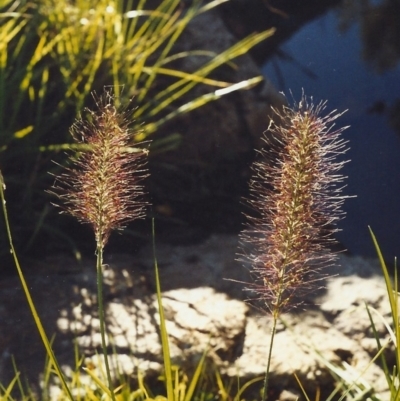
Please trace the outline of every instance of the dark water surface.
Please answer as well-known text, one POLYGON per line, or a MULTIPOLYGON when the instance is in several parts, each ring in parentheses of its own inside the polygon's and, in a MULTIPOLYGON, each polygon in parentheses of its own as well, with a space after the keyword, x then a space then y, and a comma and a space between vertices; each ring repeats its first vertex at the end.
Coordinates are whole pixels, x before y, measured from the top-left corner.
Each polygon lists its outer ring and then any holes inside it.
POLYGON ((282 57, 276 56, 266 64, 263 71, 279 90, 284 92, 291 102, 290 89, 295 99, 299 101, 303 87, 307 96, 313 96, 315 103, 321 100, 328 100, 327 111, 335 109, 339 111, 348 110, 337 122, 338 126, 352 126, 343 134, 349 141, 350 151, 346 154, 351 160, 344 169, 344 173, 348 176, 346 194, 358 196, 347 200, 345 207, 348 216, 339 224, 343 230, 338 237, 351 252, 367 256, 376 256, 367 225, 371 226, 376 234, 386 258, 390 262, 395 255, 400 256, 400 134, 391 128, 388 117, 390 107, 400 99, 400 67, 398 63, 395 67, 378 74, 371 65, 365 62, 362 55, 363 49, 360 24, 354 21, 346 30, 340 30, 337 10, 331 12, 305 26, 282 47, 284 54, 294 58, 285 61, 282 57))

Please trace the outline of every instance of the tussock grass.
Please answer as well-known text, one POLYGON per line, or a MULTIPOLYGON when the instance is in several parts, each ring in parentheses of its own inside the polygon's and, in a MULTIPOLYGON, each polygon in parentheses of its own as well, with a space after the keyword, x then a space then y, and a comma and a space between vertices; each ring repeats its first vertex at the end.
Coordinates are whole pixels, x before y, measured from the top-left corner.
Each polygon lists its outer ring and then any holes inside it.
MULTIPOLYGON (((0 2, 0 165, 8 179, 13 214, 19 218, 15 223, 20 231, 21 249, 32 246, 41 234, 46 238, 63 237, 55 225, 46 223, 52 211, 46 207, 42 189, 48 186, 48 172, 51 158, 63 163, 62 151, 71 143, 68 130, 74 119, 80 115, 84 107, 92 105, 91 92, 101 93, 104 87, 113 87, 117 103, 125 106, 133 100, 134 107, 130 116, 131 129, 142 132, 133 139, 139 142, 149 138, 164 124, 178 115, 186 113, 236 90, 248 89, 263 80, 259 75, 240 82, 227 82, 212 78, 211 74, 224 64, 236 68, 233 60, 273 34, 273 30, 252 34, 219 54, 204 49, 182 52, 175 50, 177 43, 193 19, 217 7, 226 0, 215 0, 206 4, 196 0, 184 7, 180 0, 163 0, 155 3, 145 0, 40 0, 33 2, 26 0, 0 2), (178 62, 199 55, 205 60, 195 71, 182 71, 178 62), (192 89, 201 84, 209 88, 196 98, 192 89)), ((173 135, 155 144, 159 151, 178 146, 180 137, 173 135)), ((85 144, 75 144, 75 151, 85 151, 85 144)))

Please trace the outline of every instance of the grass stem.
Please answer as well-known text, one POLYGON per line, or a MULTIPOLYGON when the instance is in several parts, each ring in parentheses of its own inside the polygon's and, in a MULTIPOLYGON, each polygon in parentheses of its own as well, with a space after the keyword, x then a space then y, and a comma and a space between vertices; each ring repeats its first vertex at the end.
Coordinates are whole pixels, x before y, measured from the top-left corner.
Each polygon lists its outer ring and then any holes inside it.
POLYGON ((96 266, 97 276, 97 281, 98 311, 99 317, 101 338, 102 348, 109 390, 110 390, 112 400, 115 401, 115 397, 111 375, 108 357, 106 339, 105 316, 104 310, 103 289, 103 248, 101 239, 98 243, 96 252, 97 256, 96 266))
POLYGON ((265 376, 264 380, 264 384, 262 396, 262 401, 266 401, 268 397, 269 373, 270 375, 270 365, 272 357, 273 345, 275 337, 278 318, 277 314, 273 313, 273 326, 271 330, 271 333, 270 340, 271 338, 268 354, 267 364, 265 376))

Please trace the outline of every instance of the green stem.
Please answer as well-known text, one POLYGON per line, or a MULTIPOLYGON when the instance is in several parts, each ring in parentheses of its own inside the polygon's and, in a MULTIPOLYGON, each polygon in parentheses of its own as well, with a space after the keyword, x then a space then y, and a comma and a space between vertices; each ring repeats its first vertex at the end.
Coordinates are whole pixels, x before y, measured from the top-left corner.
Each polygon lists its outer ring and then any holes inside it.
POLYGON ((112 401, 116 401, 112 382, 111 375, 108 358, 106 341, 105 328, 104 304, 103 299, 103 253, 102 238, 99 239, 97 246, 97 252, 96 250, 97 258, 96 264, 97 278, 98 306, 99 319, 100 323, 100 328, 102 347, 109 389, 111 394, 112 401))
POLYGON ((271 330, 271 338, 268 355, 266 372, 265 374, 263 391, 262 396, 262 401, 266 401, 267 400, 267 396, 269 381, 270 365, 272 357, 272 353, 274 340, 276 332, 278 317, 277 313, 273 313, 273 326, 271 330))

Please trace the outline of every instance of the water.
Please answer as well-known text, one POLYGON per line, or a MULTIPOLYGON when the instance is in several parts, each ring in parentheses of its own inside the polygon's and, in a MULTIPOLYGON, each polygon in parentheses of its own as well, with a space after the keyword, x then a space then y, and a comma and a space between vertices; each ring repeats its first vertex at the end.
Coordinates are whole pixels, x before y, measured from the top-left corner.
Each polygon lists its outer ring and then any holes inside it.
POLYGON ((266 64, 263 71, 279 90, 284 91, 290 101, 289 89, 293 92, 294 98, 299 101, 303 87, 306 95, 313 96, 315 102, 328 99, 328 110, 350 110, 336 122, 338 126, 352 125, 343 135, 350 141, 350 151, 346 154, 351 160, 344 169, 344 173, 348 176, 346 194, 357 195, 357 198, 347 200, 345 207, 348 216, 339 224, 343 230, 338 236, 340 241, 353 253, 368 256, 376 256, 368 229, 369 224, 374 231, 386 258, 391 261, 395 255, 400 256, 400 136, 391 128, 385 115, 379 112, 400 97, 400 65, 379 75, 362 60, 362 43, 360 39, 360 26, 356 22, 346 31, 339 31, 337 13, 332 11, 304 27, 283 46, 282 50, 292 56, 296 62, 285 62, 276 57, 266 64))

